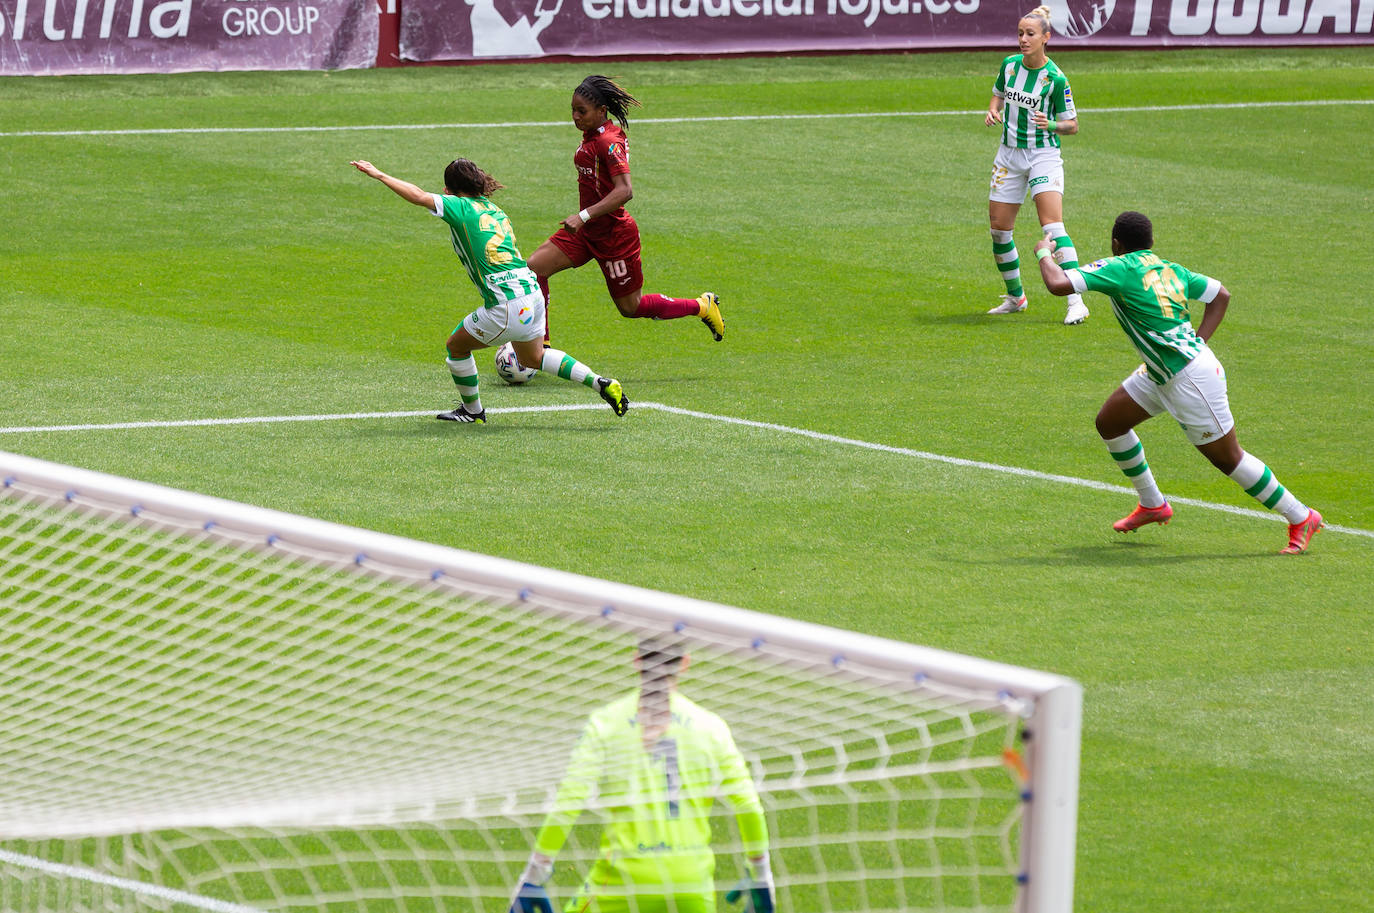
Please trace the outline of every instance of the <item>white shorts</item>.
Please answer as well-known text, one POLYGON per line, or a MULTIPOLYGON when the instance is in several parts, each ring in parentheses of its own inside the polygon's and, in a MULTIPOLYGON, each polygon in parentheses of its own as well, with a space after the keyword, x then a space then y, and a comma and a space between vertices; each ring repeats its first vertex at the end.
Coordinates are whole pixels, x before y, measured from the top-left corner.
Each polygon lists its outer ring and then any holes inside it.
POLYGON ((542 293, 536 292, 489 307, 482 307, 469 314, 460 324, 472 336, 487 346, 496 346, 508 341, 525 341, 543 337, 545 328, 546 306, 542 293))
POLYGON ((1152 416, 1165 410, 1178 421, 1190 442, 1196 446, 1214 442, 1233 429, 1234 422, 1230 409, 1224 368, 1209 348, 1205 348, 1186 367, 1161 387, 1148 376, 1143 365, 1125 379, 1121 385, 1131 398, 1152 416))
POLYGON ((1064 176, 1062 158, 1058 147, 1023 149, 999 146, 992 172, 989 197, 991 201, 1019 204, 1024 201, 1028 188, 1032 198, 1042 192, 1053 191, 1063 194, 1064 188, 1064 176))

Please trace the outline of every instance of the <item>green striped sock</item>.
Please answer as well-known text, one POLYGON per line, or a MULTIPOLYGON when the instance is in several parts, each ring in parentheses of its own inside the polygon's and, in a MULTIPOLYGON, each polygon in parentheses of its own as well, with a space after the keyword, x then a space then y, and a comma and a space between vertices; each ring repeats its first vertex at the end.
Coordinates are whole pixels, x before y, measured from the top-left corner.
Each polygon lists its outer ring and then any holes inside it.
POLYGON ((1141 505, 1148 508, 1161 507, 1166 501, 1155 481, 1143 453, 1143 444, 1132 429, 1125 434, 1113 439, 1103 439, 1118 467, 1127 477, 1137 491, 1141 505))
POLYGON ((1056 262, 1065 270, 1079 267, 1076 250, 1062 222, 1048 223, 1042 228, 1045 237, 1051 239, 1055 245, 1053 256, 1056 262))
POLYGON ((546 348, 543 352, 541 368, 544 372, 581 384, 595 390, 598 375, 587 366, 561 350, 546 348))
POLYGON ((1020 276, 1019 259, 1011 231, 1003 231, 992 229, 991 233, 994 258, 1000 272, 1008 294, 1018 298, 1023 295, 1024 289, 1020 276))
POLYGON ((482 411, 479 393, 479 384, 478 373, 474 357, 470 354, 462 359, 446 358, 446 362, 454 382, 457 387, 465 410, 474 414, 482 411))
POLYGON ((1292 524, 1301 522, 1308 516, 1308 508, 1285 488, 1262 461, 1247 452, 1243 452, 1241 461, 1228 476, 1238 484, 1252 497, 1265 507, 1281 514, 1292 524))

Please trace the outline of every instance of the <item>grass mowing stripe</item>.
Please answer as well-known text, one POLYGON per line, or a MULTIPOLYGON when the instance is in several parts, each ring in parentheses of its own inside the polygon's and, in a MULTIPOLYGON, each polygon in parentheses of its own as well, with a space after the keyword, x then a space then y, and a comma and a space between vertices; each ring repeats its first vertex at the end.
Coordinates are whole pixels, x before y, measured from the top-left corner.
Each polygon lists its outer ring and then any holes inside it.
POLYGON ((59 877, 79 880, 127 891, 136 895, 143 895, 215 913, 261 913, 260 909, 221 901, 195 894, 158 885, 113 876, 97 871, 59 863, 0 849, 0 861, 18 867, 31 869, 59 877))
MULTIPOLYGON (((316 133, 320 132, 511 128, 526 127, 567 127, 567 120, 509 122, 345 125, 274 127, 166 128, 94 130, 30 131, 0 132, 0 137, 34 137, 275 133, 316 133)), ((974 116, 985 113, 984 109, 956 110, 709 116, 666 118, 637 118, 636 123, 680 124, 691 123, 896 118, 958 116, 974 116)), ((1097 114, 1262 108, 1300 107, 1374 104, 1374 99, 1316 100, 1186 104, 1147 106, 1129 106, 1078 109, 1080 113, 1097 114)))
MULTIPOLYGON (((912 457, 923 460, 1120 494, 1135 494, 1134 489, 1109 483, 995 463, 958 457, 840 436, 796 427, 686 409, 655 402, 636 402, 634 407, 705 420, 799 436, 818 441, 912 457)), ((433 414, 431 410, 358 413, 130 422, 76 425, 0 427, 0 434, 190 427, 414 417, 433 414)), ((1275 513, 1183 497, 1170 497, 1171 502, 1220 512, 1272 521, 1285 519, 1275 513)), ((585 411, 604 408, 599 404, 558 405, 493 408, 488 410, 491 414, 585 411)), ((1374 539, 1374 531, 1327 523, 1325 530, 1374 539)))

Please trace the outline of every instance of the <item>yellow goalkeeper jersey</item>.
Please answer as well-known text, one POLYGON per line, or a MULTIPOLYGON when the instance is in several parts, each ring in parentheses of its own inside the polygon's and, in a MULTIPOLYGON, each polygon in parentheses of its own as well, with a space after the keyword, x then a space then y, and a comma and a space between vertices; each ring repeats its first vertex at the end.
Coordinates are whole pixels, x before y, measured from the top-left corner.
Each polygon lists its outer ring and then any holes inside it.
POLYGON ((710 848, 712 807, 717 798, 726 801, 734 811, 746 854, 755 855, 768 851, 768 837, 762 809, 748 769, 724 720, 675 691, 670 694, 670 724, 653 746, 645 748, 637 716, 639 691, 633 691, 591 714, 573 750, 553 806, 538 835, 535 850, 554 858, 584 809, 594 809, 603 819, 598 877, 625 886, 655 887, 676 892, 713 890, 714 855, 710 848))

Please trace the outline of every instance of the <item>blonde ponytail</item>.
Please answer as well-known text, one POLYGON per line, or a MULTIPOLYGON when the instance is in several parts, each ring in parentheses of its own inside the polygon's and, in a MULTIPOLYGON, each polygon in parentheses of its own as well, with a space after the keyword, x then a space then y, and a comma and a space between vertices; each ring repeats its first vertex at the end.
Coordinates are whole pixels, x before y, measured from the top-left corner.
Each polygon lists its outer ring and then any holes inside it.
POLYGON ((1042 22, 1044 31, 1049 33, 1052 13, 1049 6, 1041 5, 1023 16, 1022 18, 1034 18, 1038 19, 1042 22))

